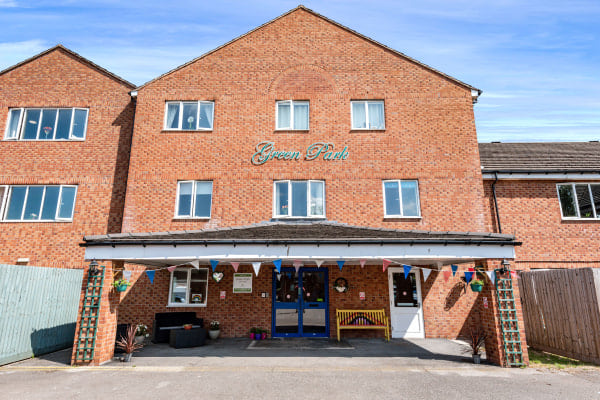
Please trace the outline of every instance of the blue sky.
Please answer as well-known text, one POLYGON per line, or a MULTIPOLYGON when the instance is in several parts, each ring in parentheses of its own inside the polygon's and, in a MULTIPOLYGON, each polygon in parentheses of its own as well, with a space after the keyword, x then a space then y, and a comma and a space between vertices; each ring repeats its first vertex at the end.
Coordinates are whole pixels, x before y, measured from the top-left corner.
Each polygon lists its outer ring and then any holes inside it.
MULTIPOLYGON (((302 2, 309 8, 401 52, 483 90, 475 111, 479 141, 583 141, 600 139, 600 0, 494 0, 490 1, 460 0, 378 1, 330 0, 302 2)), ((8 67, 60 43, 135 84, 141 84, 216 47, 297 6, 298 2, 283 0, 243 1, 153 1, 84 1, 48 1, 0 0, 0 70, 8 67)))

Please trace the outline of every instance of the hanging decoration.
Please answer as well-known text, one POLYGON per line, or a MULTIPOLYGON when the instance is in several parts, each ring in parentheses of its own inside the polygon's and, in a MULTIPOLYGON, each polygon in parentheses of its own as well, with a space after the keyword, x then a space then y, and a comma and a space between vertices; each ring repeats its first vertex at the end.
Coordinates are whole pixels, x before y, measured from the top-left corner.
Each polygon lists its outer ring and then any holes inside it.
POLYGON ((391 261, 389 260, 383 259, 383 272, 385 272, 387 268, 391 263, 391 261))
POLYGON ((464 271, 465 279, 467 284, 471 281, 475 272, 473 271, 466 271, 465 273, 464 271))
POLYGON ((408 276, 412 268, 412 266, 408 265, 403 265, 404 275, 405 279, 408 279, 408 276))
POLYGON ((151 284, 153 284, 155 274, 155 270, 147 270, 145 271, 147 275, 149 280, 150 280, 151 284))
POLYGON ((426 268, 422 268, 423 276, 423 281, 426 282, 431 272, 431 270, 426 268))
POLYGON ((348 283, 346 279, 341 277, 336 279, 333 286, 336 291, 340 293, 343 293, 348 291, 348 283))
POLYGON ((178 266, 171 266, 166 268, 169 272, 173 272, 177 267, 178 266))
POLYGON ((237 273, 240 262, 230 262, 230 263, 232 266, 235 272, 237 273))
POLYGON ((293 263, 293 265, 296 271, 296 274, 298 274, 300 268, 302 267, 303 263, 301 261, 297 260, 296 259, 293 263))
MULTIPOLYGON (((279 274, 281 271, 281 267, 282 261, 281 259, 277 259, 273 261, 273 265, 274 264, 277 271, 279 274)), ((255 268, 255 273, 256 271, 256 263, 253 263, 253 267, 255 268)), ((260 263, 259 261, 258 266, 260 269, 260 263)))
POLYGON ((322 267, 321 266, 324 262, 324 260, 315 260, 315 262, 318 268, 322 267))
POLYGON ((364 269, 366 262, 366 260, 362 259, 361 258, 360 263, 361 269, 364 269))
POLYGON ((339 267, 340 271, 342 271, 343 266, 345 262, 344 260, 340 260, 338 261, 337 262, 337 263, 339 267))
POLYGON ((194 260, 188 263, 191 265, 196 269, 199 269, 199 260, 194 260))
POLYGON ((213 272, 212 275, 212 279, 217 283, 218 283, 223 279, 224 275, 224 273, 222 272, 213 272))
POLYGON ((493 285, 494 283, 495 285, 496 276, 495 271, 486 271, 486 275, 487 274, 489 278, 493 285))
POLYGON ((451 265, 452 275, 453 276, 455 276, 457 271, 458 267, 457 265, 451 265))
POLYGON ((452 272, 447 270, 442 272, 444 273, 443 274, 445 282, 449 282, 448 281, 450 277, 452 272))
POLYGON ((214 272, 216 268, 219 263, 219 261, 217 260, 210 260, 210 262, 213 272, 214 272))
MULTIPOLYGON (((260 275, 259 274, 260 269, 261 265, 261 262, 252 262, 252 265, 256 276, 260 275)), ((281 264, 281 260, 275 260, 274 262, 275 264, 275 261, 279 261, 279 265, 278 272, 280 272, 281 264)), ((277 263, 276 266, 277 268, 277 263)))

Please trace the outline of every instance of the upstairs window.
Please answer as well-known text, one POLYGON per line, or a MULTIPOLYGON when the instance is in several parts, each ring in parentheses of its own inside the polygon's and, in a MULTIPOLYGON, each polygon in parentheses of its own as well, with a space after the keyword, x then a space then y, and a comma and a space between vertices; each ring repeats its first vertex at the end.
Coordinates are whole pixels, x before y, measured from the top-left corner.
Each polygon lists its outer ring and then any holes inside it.
POLYGON ((415 180, 388 180, 383 182, 384 200, 384 211, 385 217, 397 218, 414 217, 420 217, 420 210, 418 186, 418 182, 415 180))
POLYGON ((212 181, 180 181, 178 182, 176 212, 176 218, 211 218, 212 193, 212 181))
POLYGON ((164 125, 164 130, 181 130, 188 131, 209 130, 213 130, 214 106, 214 102, 210 101, 177 101, 175 102, 167 102, 164 125))
POLYGON ((5 140, 84 140, 86 134, 88 115, 88 110, 81 108, 15 108, 9 110, 8 121, 5 134, 5 140))
POLYGON ((278 181, 274 182, 274 217, 279 218, 325 218, 325 205, 324 182, 315 180, 305 181, 292 181, 287 180, 283 181, 278 181))
POLYGON ((277 108, 276 113, 276 130, 309 130, 309 101, 290 101, 279 101, 275 104, 277 108))
POLYGON ((44 186, 15 186, 0 186, 0 204, 3 208, 0 215, 3 221, 68 221, 72 220, 73 216, 77 187, 65 185, 57 186, 52 185, 44 186))
POLYGON ((570 183, 566 184, 558 184, 557 188, 562 217, 566 219, 595 219, 600 218, 600 183, 570 183))
POLYGON ((352 129, 377 130, 385 130, 384 105, 384 101, 351 101, 351 111, 352 129))

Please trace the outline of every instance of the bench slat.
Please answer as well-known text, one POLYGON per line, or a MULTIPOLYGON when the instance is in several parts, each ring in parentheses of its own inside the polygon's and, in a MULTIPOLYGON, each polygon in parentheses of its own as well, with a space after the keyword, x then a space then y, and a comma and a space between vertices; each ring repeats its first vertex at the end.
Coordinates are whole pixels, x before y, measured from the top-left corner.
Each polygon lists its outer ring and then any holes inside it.
POLYGON ((383 329, 385 334, 386 340, 389 341, 389 320, 385 314, 385 309, 375 310, 348 310, 338 309, 336 312, 337 326, 338 342, 340 339, 340 329, 383 329))

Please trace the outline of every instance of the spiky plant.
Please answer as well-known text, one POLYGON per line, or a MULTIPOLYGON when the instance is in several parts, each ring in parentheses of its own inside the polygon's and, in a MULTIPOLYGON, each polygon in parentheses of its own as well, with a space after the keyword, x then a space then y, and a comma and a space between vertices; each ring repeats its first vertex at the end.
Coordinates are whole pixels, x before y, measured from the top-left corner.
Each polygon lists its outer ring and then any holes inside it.
POLYGON ((117 340, 117 347, 123 350, 126 354, 132 353, 137 350, 143 347, 143 345, 135 342, 135 337, 137 326, 133 324, 129 324, 127 328, 126 334, 117 340))
POLYGON ((485 333, 481 327, 472 328, 470 334, 471 338, 470 345, 472 350, 472 354, 475 355, 479 354, 482 347, 484 347, 486 337, 485 333))

